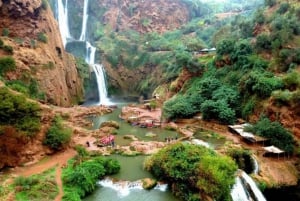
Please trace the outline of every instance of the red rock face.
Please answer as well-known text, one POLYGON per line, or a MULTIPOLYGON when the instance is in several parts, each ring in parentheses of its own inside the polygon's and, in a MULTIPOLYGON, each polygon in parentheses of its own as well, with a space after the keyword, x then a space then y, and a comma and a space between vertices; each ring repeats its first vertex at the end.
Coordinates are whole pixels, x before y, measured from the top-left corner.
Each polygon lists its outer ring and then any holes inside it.
POLYGON ((135 30, 141 33, 154 32, 162 33, 169 30, 173 30, 181 26, 186 23, 189 19, 189 15, 187 7, 181 2, 177 0, 125 0, 121 1, 115 0, 98 0, 99 4, 104 7, 107 7, 108 9, 101 20, 106 24, 110 24, 113 29, 119 31, 130 28, 135 30))
MULTIPOLYGON (((9 73, 6 77, 7 80, 22 79, 25 74, 31 78, 37 80, 40 88, 46 95, 46 101, 56 105, 69 106, 75 103, 74 99, 78 99, 83 96, 82 84, 78 74, 73 56, 70 55, 64 51, 57 24, 50 9, 43 9, 41 6, 41 0, 12 0, 8 2, 0 1, 0 29, 1 33, 4 28, 9 31, 8 37, 1 37, 5 44, 12 46, 14 51, 13 57, 16 61, 17 67, 16 71, 9 73), (39 40, 39 36, 42 32, 48 38, 45 44, 39 40)), ((5 52, 0 51, 0 56, 7 56, 5 52)))

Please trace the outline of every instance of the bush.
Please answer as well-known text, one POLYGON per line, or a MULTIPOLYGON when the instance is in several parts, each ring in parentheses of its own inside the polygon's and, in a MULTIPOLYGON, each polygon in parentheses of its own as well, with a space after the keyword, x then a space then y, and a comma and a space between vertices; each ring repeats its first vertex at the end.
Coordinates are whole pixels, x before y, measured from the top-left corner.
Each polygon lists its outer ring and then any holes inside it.
POLYGON ((5 52, 9 54, 13 54, 13 48, 11 46, 5 45, 1 48, 5 51, 5 52))
POLYGON ((195 200, 202 200, 202 195, 211 197, 215 200, 220 201, 230 200, 230 190, 232 185, 234 184, 235 172, 237 168, 234 162, 230 158, 218 155, 213 151, 201 146, 179 143, 177 143, 164 148, 146 160, 144 165, 146 170, 150 171, 158 180, 164 180, 172 184, 174 192, 184 200, 191 200, 191 196, 195 200))
POLYGON ((163 106, 163 113, 166 118, 169 119, 188 117, 189 117, 195 113, 191 105, 187 100, 187 98, 182 95, 177 95, 165 102, 163 106))
POLYGON ((277 121, 271 122, 269 118, 265 117, 261 117, 258 122, 255 123, 252 128, 252 131, 257 134, 261 136, 269 139, 271 144, 289 153, 292 153, 294 149, 294 142, 292 134, 288 131, 278 122, 277 121))
POLYGON ((258 35, 256 39, 256 48, 259 50, 270 50, 272 48, 271 44, 271 40, 269 36, 267 34, 263 33, 259 35, 258 35))
POLYGON ((37 40, 43 42, 43 43, 47 43, 48 41, 48 39, 45 33, 41 32, 39 32, 37 36, 37 40))
POLYGON ((276 11, 280 14, 283 14, 287 12, 289 10, 290 6, 290 4, 286 2, 282 2, 284 3, 281 3, 279 9, 276 11))
POLYGON ((235 43, 233 39, 225 39, 221 41, 217 44, 216 49, 217 49, 216 51, 218 55, 222 55, 231 54, 231 53, 234 49, 234 45, 235 43))
POLYGON ((281 104, 289 104, 292 98, 292 93, 288 90, 283 90, 285 91, 278 90, 280 91, 274 91, 272 94, 273 98, 274 96, 275 101, 281 104))
POLYGON ((55 117, 52 122, 51 126, 48 130, 45 137, 44 142, 44 144, 55 150, 59 150, 63 148, 64 146, 70 142, 71 138, 72 131, 70 129, 66 128, 64 128, 61 121, 62 121, 60 116, 55 116, 55 117))
POLYGON ((3 28, 2 31, 2 36, 9 36, 9 35, 10 32, 8 28, 3 28))
POLYGON ((10 57, 2 57, 4 58, 0 58, 0 75, 4 75, 6 72, 10 71, 15 70, 16 66, 16 64, 14 58, 10 57))
POLYGON ((46 0, 42 0, 42 4, 41 5, 42 9, 47 10, 48 6, 48 1, 46 0))
POLYGON ((94 157, 96 158, 91 158, 82 162, 78 164, 74 161, 71 162, 66 169, 63 170, 63 175, 64 191, 66 192, 63 200, 68 200, 72 201, 77 200, 89 194, 96 188, 96 184, 97 180, 101 179, 106 175, 118 173, 120 169, 120 165, 116 160, 112 159, 107 159, 100 157, 94 157))
POLYGON ((265 0, 265 5, 271 7, 275 5, 276 5, 277 0, 265 0))
POLYGON ((39 105, 35 103, 27 101, 24 96, 15 95, 10 92, 5 88, 0 88, 0 120, 1 124, 12 125, 16 127, 20 131, 22 131, 29 136, 33 136, 40 128, 40 114, 39 116, 40 109, 39 105))
POLYGON ((3 40, 0 38, 0 48, 2 48, 4 44, 3 40))

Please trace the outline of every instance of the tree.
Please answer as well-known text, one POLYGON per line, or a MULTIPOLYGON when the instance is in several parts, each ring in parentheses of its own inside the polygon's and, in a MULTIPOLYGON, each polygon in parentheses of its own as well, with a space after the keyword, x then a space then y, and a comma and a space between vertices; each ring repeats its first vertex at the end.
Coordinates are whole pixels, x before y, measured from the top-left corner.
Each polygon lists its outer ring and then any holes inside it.
POLYGON ((221 41, 217 44, 216 49, 217 49, 216 51, 218 55, 222 55, 231 54, 231 53, 234 49, 234 44, 235 44, 233 39, 225 39, 221 41))

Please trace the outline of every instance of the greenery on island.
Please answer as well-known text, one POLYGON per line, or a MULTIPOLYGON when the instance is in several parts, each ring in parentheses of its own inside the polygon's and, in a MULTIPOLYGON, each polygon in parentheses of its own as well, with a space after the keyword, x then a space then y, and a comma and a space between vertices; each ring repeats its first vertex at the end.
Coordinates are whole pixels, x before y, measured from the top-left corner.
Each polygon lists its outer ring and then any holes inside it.
POLYGON ((40 128, 40 108, 38 104, 27 100, 23 95, 17 95, 10 91, 6 88, 2 87, 0 90, 0 127, 2 126, 11 125, 15 127, 19 131, 23 133, 28 136, 34 136, 40 128))
POLYGON ((247 150, 240 148, 230 148, 230 149, 226 151, 226 154, 230 156, 237 164, 239 168, 240 169, 244 170, 247 174, 251 174, 253 172, 254 168, 254 161, 249 150, 247 150))
POLYGON ((53 120, 52 121, 51 126, 48 130, 45 137, 44 142, 44 144, 55 150, 59 150, 61 149, 69 143, 71 139, 72 131, 70 128, 66 128, 62 123, 62 118, 59 116, 55 116, 53 120))
POLYGON ((247 129, 249 130, 256 134, 266 138, 270 140, 270 144, 275 146, 289 153, 293 153, 294 149, 294 140, 292 134, 287 130, 283 127, 283 125, 276 121, 272 121, 268 118, 264 116, 263 116, 259 119, 260 120, 251 127, 247 129))
POLYGON ((31 201, 36 200, 51 201, 55 199, 58 193, 58 189, 55 176, 56 171, 56 168, 52 168, 40 174, 38 174, 28 177, 24 177, 20 176, 15 179, 13 185, 16 190, 16 195, 15 197, 16 201, 31 201))
POLYGON ((81 199, 94 191, 96 187, 96 182, 100 179, 104 178, 105 175, 109 175, 114 174, 119 172, 120 168, 118 161, 102 157, 97 157, 77 156, 77 158, 70 160, 68 164, 67 168, 63 169, 63 177, 64 195, 62 201, 80 201, 81 199))
POLYGON ((202 200, 206 195, 217 201, 231 200, 230 195, 231 188, 235 181, 235 174, 237 167, 233 160, 228 157, 219 155, 212 150, 204 147, 190 144, 177 143, 164 148, 157 153, 148 158, 145 162, 145 169, 151 172, 157 179, 166 181, 172 185, 172 190, 174 194, 184 200, 191 201, 202 200))

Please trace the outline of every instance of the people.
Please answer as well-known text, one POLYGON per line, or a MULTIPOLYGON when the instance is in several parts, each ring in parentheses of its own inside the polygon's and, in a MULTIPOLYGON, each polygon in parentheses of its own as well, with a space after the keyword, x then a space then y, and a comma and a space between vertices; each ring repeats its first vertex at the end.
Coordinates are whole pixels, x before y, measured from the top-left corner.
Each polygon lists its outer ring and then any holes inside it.
POLYGON ((86 143, 87 147, 90 147, 90 144, 88 140, 86 143))

